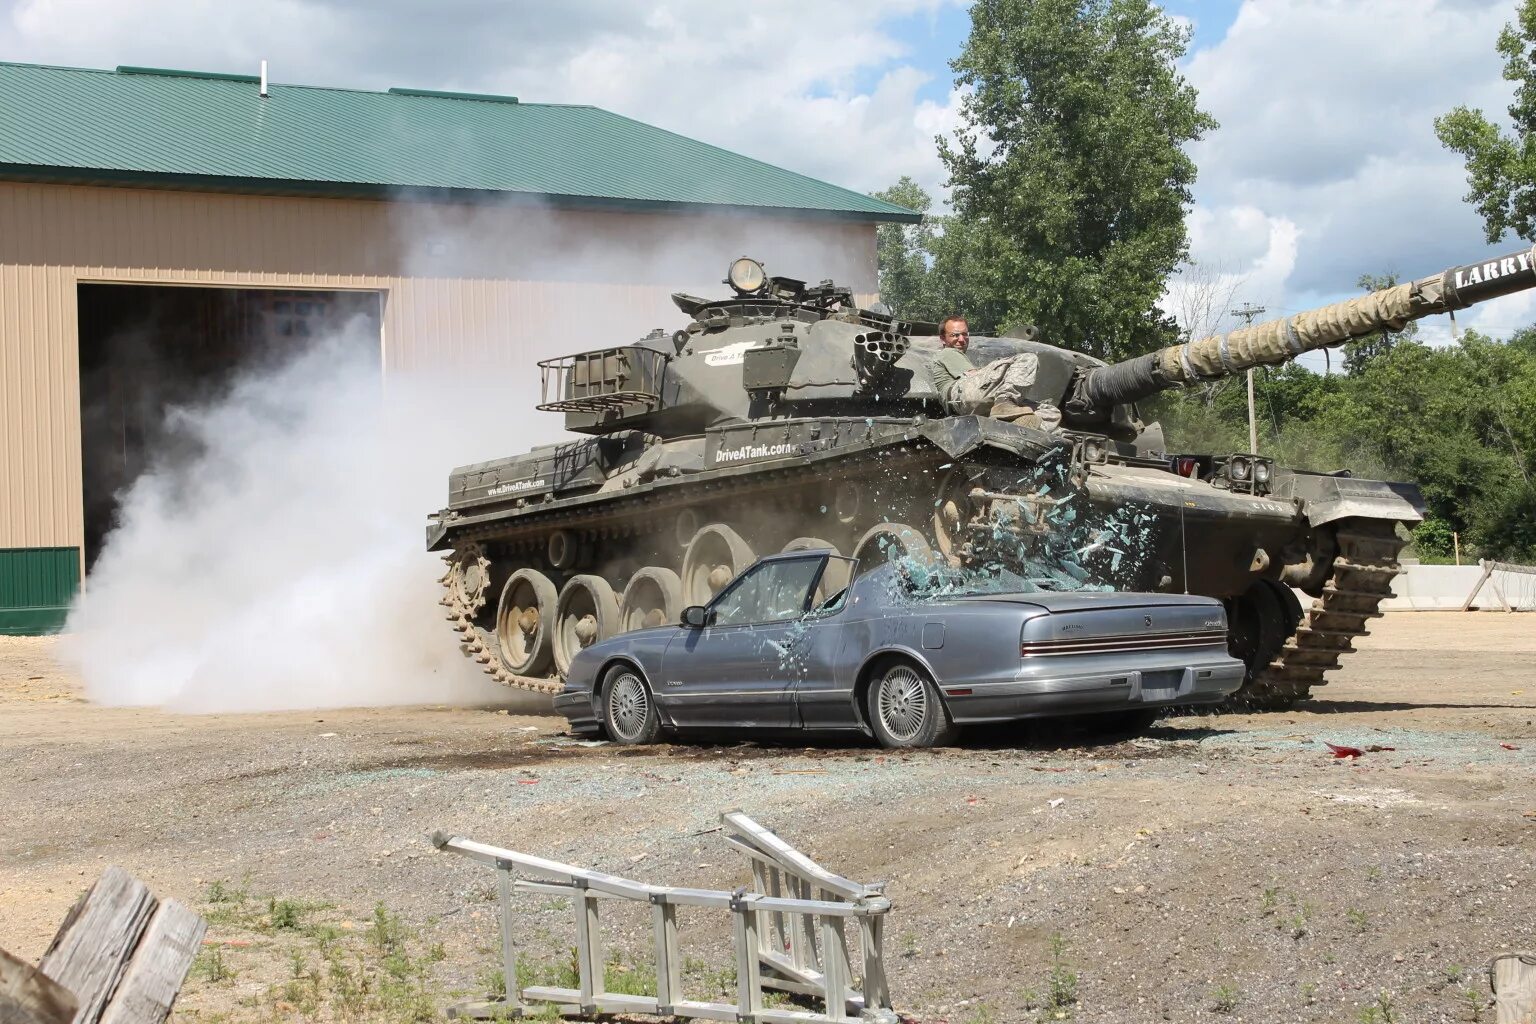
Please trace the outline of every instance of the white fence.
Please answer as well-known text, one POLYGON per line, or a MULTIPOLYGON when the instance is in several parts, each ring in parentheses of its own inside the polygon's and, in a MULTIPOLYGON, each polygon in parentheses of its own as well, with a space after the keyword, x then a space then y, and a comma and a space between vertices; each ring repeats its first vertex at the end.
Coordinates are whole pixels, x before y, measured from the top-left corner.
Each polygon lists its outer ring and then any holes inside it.
POLYGON ((1457 566, 1410 564, 1392 582, 1393 595, 1379 606, 1384 611, 1429 610, 1460 610, 1469 604, 1472 609, 1504 611, 1506 601, 1510 610, 1536 610, 1536 570, 1521 566, 1506 567, 1503 562, 1457 566))

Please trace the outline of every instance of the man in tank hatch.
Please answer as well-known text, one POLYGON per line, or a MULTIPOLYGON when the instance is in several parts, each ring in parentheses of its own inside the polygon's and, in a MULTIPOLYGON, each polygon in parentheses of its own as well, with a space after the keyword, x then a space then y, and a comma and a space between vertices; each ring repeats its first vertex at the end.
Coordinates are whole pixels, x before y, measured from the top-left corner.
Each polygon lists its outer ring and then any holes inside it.
POLYGON ((1040 407, 1025 397, 1038 372, 1038 357, 1032 353, 1022 353, 996 360, 980 367, 974 367, 966 356, 970 338, 967 321, 962 316, 950 315, 940 323, 941 350, 929 365, 933 388, 943 399, 948 410, 958 414, 979 413, 1048 430, 1059 424, 1060 415, 1053 405, 1040 407))

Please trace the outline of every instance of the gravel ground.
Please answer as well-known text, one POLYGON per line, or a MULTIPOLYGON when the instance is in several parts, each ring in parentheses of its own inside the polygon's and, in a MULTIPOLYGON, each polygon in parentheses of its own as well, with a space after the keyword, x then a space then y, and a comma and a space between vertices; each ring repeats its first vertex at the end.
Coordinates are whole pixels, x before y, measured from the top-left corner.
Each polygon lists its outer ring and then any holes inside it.
MULTIPOLYGON (((214 922, 206 952, 178 1005, 178 1020, 413 1019, 487 987, 496 958, 491 871, 433 851, 425 836, 440 829, 649 881, 734 889, 750 876, 713 832, 720 811, 739 806, 842 875, 886 882, 893 904, 886 940, 896 1007, 916 1021, 1492 1021, 1479 969, 1497 951, 1536 948, 1536 726, 1536 618, 1495 614, 1400 613, 1381 620, 1333 683, 1304 712, 1168 719, 1143 737, 1115 742, 1046 729, 967 737, 958 749, 891 756, 874 747, 710 742, 637 749, 582 745, 561 736, 562 720, 486 709, 410 708, 199 716, 92 707, 52 660, 50 639, 0 638, 0 801, 11 825, 0 837, 0 946, 35 961, 78 892, 112 862, 205 911, 214 922), (1361 759, 1335 760, 1324 741, 1369 750, 1361 759), (410 978, 410 998, 389 987, 389 977, 410 978), (348 988, 352 961, 369 994, 348 988)), ((558 971, 570 941, 569 913, 558 900, 526 896, 517 936, 545 971, 558 971)), ((691 996, 724 983, 726 921, 685 915, 691 996)), ((614 969, 644 975, 647 920, 616 914, 611 945, 635 954, 614 969)))

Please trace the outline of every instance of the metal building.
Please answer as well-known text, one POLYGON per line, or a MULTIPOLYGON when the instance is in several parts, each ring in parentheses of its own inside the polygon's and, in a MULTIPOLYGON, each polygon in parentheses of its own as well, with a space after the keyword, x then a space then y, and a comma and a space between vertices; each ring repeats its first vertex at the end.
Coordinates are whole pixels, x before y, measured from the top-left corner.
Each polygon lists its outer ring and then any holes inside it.
POLYGON ((876 290, 876 226, 919 219, 908 210, 589 106, 519 103, 514 97, 391 89, 387 93, 271 84, 250 76, 127 67, 106 71, 0 63, 0 633, 55 629, 112 520, 116 492, 143 468, 164 404, 221 379, 252 358, 280 357, 347 320, 358 324, 382 371, 454 363, 475 374, 534 375, 536 360, 615 338, 581 335, 576 325, 619 332, 621 341, 678 319, 668 295, 677 290, 713 291, 730 259, 748 252, 783 274, 837 280, 868 296, 876 290))

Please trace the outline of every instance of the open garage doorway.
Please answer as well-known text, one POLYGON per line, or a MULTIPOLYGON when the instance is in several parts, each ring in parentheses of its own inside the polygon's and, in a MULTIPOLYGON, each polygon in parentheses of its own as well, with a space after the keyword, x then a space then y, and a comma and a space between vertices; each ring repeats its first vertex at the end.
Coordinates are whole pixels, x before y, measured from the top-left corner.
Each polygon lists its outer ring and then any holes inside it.
POLYGON ((370 347, 374 363, 381 366, 382 292, 369 291, 284 290, 147 285, 80 284, 78 291, 85 563, 88 573, 115 521, 120 493, 178 441, 166 427, 166 412, 172 407, 216 401, 242 373, 278 365, 325 339, 341 335, 351 344, 370 347))

